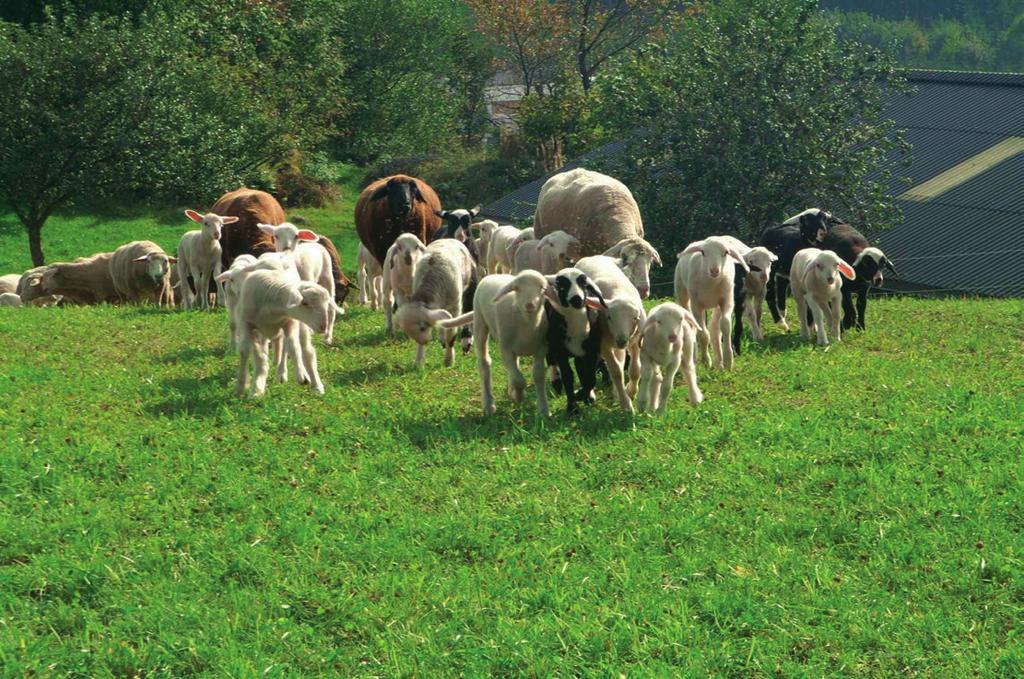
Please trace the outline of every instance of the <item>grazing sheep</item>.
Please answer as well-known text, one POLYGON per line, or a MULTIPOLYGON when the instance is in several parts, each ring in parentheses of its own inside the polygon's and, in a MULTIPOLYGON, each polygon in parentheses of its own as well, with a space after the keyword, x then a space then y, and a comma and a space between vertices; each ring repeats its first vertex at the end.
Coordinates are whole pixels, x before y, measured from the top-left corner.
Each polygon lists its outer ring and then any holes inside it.
POLYGON ((731 370, 733 365, 733 350, 731 334, 735 287, 735 268, 729 265, 727 257, 740 264, 745 273, 750 270, 740 255, 728 242, 713 236, 703 240, 692 243, 678 255, 678 261, 675 273, 675 294, 677 303, 691 310, 700 327, 699 340, 700 354, 709 365, 713 364, 708 349, 709 343, 713 345, 715 354, 714 367, 731 370), (706 312, 713 309, 710 332, 707 325, 706 312))
POLYGON ((567 399, 567 414, 572 415, 578 413, 580 401, 592 403, 596 369, 600 353, 602 329, 597 317, 597 312, 607 308, 601 292, 585 273, 575 268, 565 268, 547 278, 549 285, 546 291, 545 313, 548 320, 547 351, 546 361, 554 372, 553 386, 557 394, 564 389, 567 399), (572 358, 581 381, 580 391, 574 390, 574 377, 569 358, 572 358))
POLYGON ((513 267, 508 257, 510 244, 521 235, 522 230, 510 225, 503 225, 494 229, 490 235, 488 246, 488 270, 492 273, 510 273, 513 267))
POLYGON ((4 292, 0 294, 0 307, 21 307, 23 304, 21 297, 13 292, 4 292))
POLYGON ((496 274, 485 277, 478 286, 475 294, 473 311, 453 319, 439 322, 440 327, 451 328, 473 321, 478 363, 482 386, 482 400, 484 415, 493 415, 495 410, 491 378, 491 361, 488 349, 488 338, 493 335, 497 341, 508 376, 508 392, 513 401, 521 403, 527 383, 519 368, 519 356, 533 356, 533 379, 537 394, 538 413, 543 417, 549 416, 545 378, 545 358, 547 354, 548 322, 543 300, 549 281, 537 271, 527 271, 515 276, 496 274))
POLYGON ((324 387, 318 372, 316 351, 311 340, 310 331, 321 333, 327 330, 330 308, 336 304, 328 291, 318 284, 306 281, 298 282, 286 272, 278 270, 257 270, 248 274, 241 286, 237 310, 238 327, 236 340, 240 356, 237 391, 242 396, 249 387, 249 360, 253 361, 255 374, 251 384, 251 397, 257 397, 265 393, 269 365, 268 354, 270 341, 283 337, 284 349, 297 366, 301 365, 315 393, 324 394, 324 387))
POLYGON ((786 320, 785 304, 788 282, 793 258, 801 249, 819 246, 824 240, 831 225, 840 222, 829 213, 817 208, 811 208, 789 218, 781 224, 768 227, 760 235, 760 244, 777 256, 777 262, 767 282, 766 293, 769 309, 776 323, 780 324, 784 330, 789 331, 789 326, 786 320))
MULTIPOLYGON (((189 310, 195 305, 204 309, 209 308, 209 293, 211 281, 220 275, 222 268, 220 240, 224 224, 232 224, 238 221, 238 217, 230 216, 222 216, 211 212, 203 215, 193 210, 185 210, 186 216, 193 221, 201 224, 201 229, 186 232, 180 239, 178 247, 178 264, 183 308, 189 310), (190 276, 194 284, 195 290, 188 283, 190 276), (198 297, 193 300, 193 292, 198 297)), ((223 301, 223 291, 219 283, 215 283, 217 300, 223 301)))
POLYGON ((360 240, 377 260, 382 263, 389 248, 402 233, 411 233, 417 236, 422 243, 429 243, 442 220, 434 213, 442 208, 435 191, 422 180, 404 175, 394 175, 374 181, 361 192, 355 207, 355 224, 360 240))
POLYGON ((865 329, 865 315, 868 295, 871 287, 880 287, 884 281, 883 268, 898 276, 893 264, 880 249, 871 246, 861 232, 846 224, 838 224, 831 227, 821 245, 822 249, 834 251, 847 263, 851 265, 856 273, 856 279, 842 286, 843 329, 847 330, 855 327, 865 329), (858 299, 855 308, 852 297, 855 293, 858 299))
POLYGON ((693 356, 695 335, 700 326, 689 310, 671 302, 666 302, 652 309, 643 326, 641 345, 641 373, 637 406, 641 412, 655 411, 659 414, 665 414, 676 373, 681 366, 687 384, 690 404, 697 405, 703 401, 703 395, 698 386, 693 356))
MULTIPOLYGON (((602 325, 600 350, 610 375, 621 409, 626 412, 633 413, 632 397, 636 395, 640 376, 640 331, 646 319, 646 313, 638 291, 612 257, 600 255, 580 259, 576 264, 576 268, 588 275, 600 291, 606 306, 599 314, 599 321, 602 325), (624 370, 627 352, 630 358, 628 387, 625 381, 624 370)), ((596 376, 580 374, 581 388, 596 384, 596 376)))
POLYGON ((426 250, 422 242, 413 234, 402 234, 388 250, 383 268, 384 274, 384 297, 386 328, 386 336, 390 338, 394 336, 393 317, 394 310, 406 302, 413 292, 413 277, 415 265, 426 250))
MULTIPOLYGON (((36 284, 30 280, 29 287, 39 287, 42 295, 61 295, 66 299, 82 304, 117 303, 121 299, 114 285, 110 266, 113 256, 112 252, 98 254, 77 259, 70 263, 56 263, 47 267, 36 284)), ((29 301, 23 296, 23 301, 29 301)))
POLYGON ((643 242, 644 231, 640 211, 629 189, 619 181, 609 176, 580 168, 554 175, 546 181, 540 192, 534 218, 535 236, 540 239, 556 230, 563 230, 580 240, 581 257, 601 254, 618 257, 625 247, 623 241, 644 243, 647 247, 627 252, 630 260, 627 274, 644 299, 650 291, 649 270, 651 263, 661 263, 649 243, 643 242))
MULTIPOLYGON (((422 368, 425 357, 425 346, 429 342, 433 328, 440 321, 461 314, 463 295, 473 280, 475 266, 468 251, 462 243, 453 239, 442 239, 428 245, 414 268, 412 293, 398 309, 394 319, 397 324, 417 345, 416 366, 422 368)), ((453 330, 442 328, 439 334, 441 342, 445 349, 444 365, 448 367, 454 364, 454 346, 456 334, 453 330)))
POLYGON ((358 303, 362 305, 369 305, 372 311, 378 310, 384 299, 384 280, 382 267, 364 245, 360 244, 358 257, 357 284, 359 291, 358 303))
POLYGON ((829 345, 829 335, 835 343, 841 340, 840 326, 841 320, 840 314, 842 281, 840 274, 850 280, 854 280, 856 276, 855 270, 834 252, 812 248, 807 248, 798 252, 794 257, 790 273, 790 279, 797 306, 800 323, 800 334, 803 339, 810 339, 811 331, 816 331, 818 345, 829 345), (813 326, 807 320, 807 307, 812 311, 814 321, 813 326))
POLYGON ((9 275, 0 276, 0 294, 5 293, 16 293, 22 274, 7 274, 9 275))
POLYGON ((118 248, 114 253, 110 265, 114 288, 125 302, 151 302, 159 306, 174 306, 174 295, 169 278, 171 265, 177 261, 174 257, 170 257, 156 244, 150 241, 133 241, 118 248))

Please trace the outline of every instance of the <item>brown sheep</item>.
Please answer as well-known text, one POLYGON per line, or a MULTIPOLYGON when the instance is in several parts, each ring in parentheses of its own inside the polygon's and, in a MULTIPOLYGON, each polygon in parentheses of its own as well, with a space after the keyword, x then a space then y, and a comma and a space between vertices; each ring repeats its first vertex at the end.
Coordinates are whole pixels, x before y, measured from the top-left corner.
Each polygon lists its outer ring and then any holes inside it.
POLYGON ((41 276, 39 284, 44 295, 63 295, 65 299, 83 304, 116 303, 122 300, 115 287, 110 269, 113 253, 97 253, 90 257, 78 258, 72 263, 57 263, 49 266, 41 276))
POLYGON ((441 203, 435 191, 422 180, 404 175, 395 175, 374 181, 360 193, 355 209, 355 220, 357 232, 362 243, 379 263, 383 263, 389 248, 402 233, 413 233, 424 243, 430 242, 443 221, 436 213, 441 210, 441 203))
MULTIPOLYGON (((263 253, 276 251, 271 237, 259 229, 258 224, 262 223, 276 226, 285 222, 285 213, 279 202, 269 193, 244 187, 222 195, 209 211, 218 215, 239 217, 237 222, 223 228, 221 240, 223 270, 227 271, 236 257, 241 254, 250 254, 257 257, 263 253)), ((319 242, 330 254, 335 285, 337 303, 341 304, 354 286, 343 273, 339 254, 330 239, 321 235, 319 242)))

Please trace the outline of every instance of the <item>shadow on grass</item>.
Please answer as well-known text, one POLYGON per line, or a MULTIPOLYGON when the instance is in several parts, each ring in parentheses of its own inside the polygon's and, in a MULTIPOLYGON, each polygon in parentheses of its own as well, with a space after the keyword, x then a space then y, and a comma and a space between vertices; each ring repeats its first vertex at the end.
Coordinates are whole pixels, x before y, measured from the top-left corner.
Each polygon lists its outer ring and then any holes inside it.
POLYGON ((165 364, 172 364, 187 363, 201 359, 213 357, 216 358, 222 358, 228 356, 226 345, 216 347, 183 347, 175 351, 167 352, 160 355, 155 361, 165 364))
POLYGON ((366 384, 379 382, 390 377, 412 373, 417 371, 411 363, 407 365, 401 364, 397 365, 383 362, 375 362, 367 365, 363 365, 340 371, 334 370, 327 374, 321 371, 321 376, 325 383, 330 386, 341 387, 366 384))
POLYGON ((229 395, 233 396, 233 384, 234 371, 224 370, 216 374, 203 377, 178 377, 161 380, 161 394, 168 397, 158 402, 146 404, 143 409, 151 415, 173 418, 188 416, 207 418, 213 418, 221 412, 229 395))

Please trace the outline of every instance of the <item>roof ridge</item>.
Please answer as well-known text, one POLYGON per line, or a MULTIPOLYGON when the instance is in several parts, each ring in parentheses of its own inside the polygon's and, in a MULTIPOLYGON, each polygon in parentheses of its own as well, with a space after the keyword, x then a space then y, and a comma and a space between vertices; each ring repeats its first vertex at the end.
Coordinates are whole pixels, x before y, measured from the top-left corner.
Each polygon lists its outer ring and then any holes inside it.
POLYGON ((1024 73, 1002 72, 989 72, 933 69, 917 69, 910 68, 902 70, 909 82, 924 82, 994 86, 1003 86, 1024 87, 1024 73))

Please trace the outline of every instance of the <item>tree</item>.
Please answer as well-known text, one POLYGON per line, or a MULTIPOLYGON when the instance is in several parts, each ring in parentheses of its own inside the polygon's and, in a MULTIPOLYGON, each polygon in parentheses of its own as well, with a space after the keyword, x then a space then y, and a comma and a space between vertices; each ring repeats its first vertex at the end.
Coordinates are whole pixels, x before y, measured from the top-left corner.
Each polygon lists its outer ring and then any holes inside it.
POLYGON ((721 0, 689 19, 663 53, 649 55, 657 66, 646 69, 640 83, 646 89, 632 92, 619 82, 619 98, 636 98, 650 117, 637 121, 638 134, 624 160, 609 168, 635 189, 653 239, 673 253, 688 242, 715 233, 732 233, 751 241, 769 223, 811 205, 828 208, 871 230, 893 222, 899 216, 886 187, 893 173, 889 163, 906 149, 892 122, 881 117, 888 96, 902 87, 893 58, 865 46, 838 42, 834 28, 820 15, 815 0, 721 0), (650 105, 654 88, 657 106, 650 105))

